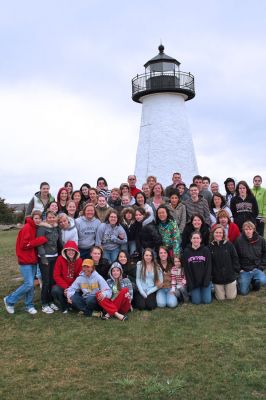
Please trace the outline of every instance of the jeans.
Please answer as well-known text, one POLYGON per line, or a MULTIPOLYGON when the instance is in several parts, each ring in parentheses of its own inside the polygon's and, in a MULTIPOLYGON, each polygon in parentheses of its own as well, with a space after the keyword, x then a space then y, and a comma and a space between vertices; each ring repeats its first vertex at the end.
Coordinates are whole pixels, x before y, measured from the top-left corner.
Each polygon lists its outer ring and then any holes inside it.
POLYGON ((252 269, 254 270, 248 272, 244 271, 240 272, 240 275, 238 279, 239 291, 239 293, 243 295, 247 295, 249 293, 250 289, 251 280, 258 281, 263 285, 266 285, 266 276, 264 272, 256 268, 252 269))
POLYGON ((107 259, 110 262, 108 263, 112 263, 117 260, 118 254, 120 250, 120 246, 112 250, 105 250, 104 248, 103 253, 103 258, 107 259))
POLYGON ((178 300, 182 303, 182 302, 187 303, 188 303, 190 298, 188 293, 187 290, 186 285, 181 287, 180 287, 176 289, 176 295, 178 300))
POLYGON ((68 305, 66 296, 64 294, 64 289, 58 285, 54 285, 52 288, 51 293, 52 296, 55 304, 57 305, 62 312, 68 309, 68 305))
POLYGON ((171 293, 171 288, 162 288, 157 291, 156 296, 157 306, 161 308, 167 307, 171 308, 175 308, 177 306, 178 302, 178 300, 175 294, 173 293, 171 293))
POLYGON ((41 279, 41 273, 40 268, 38 263, 37 265, 36 278, 39 279, 41 279))
POLYGON ((90 257, 90 249, 92 248, 84 249, 79 248, 80 256, 80 257, 82 260, 87 259, 90 257))
POLYGON ((92 314, 93 310, 98 310, 102 309, 98 306, 97 298, 96 300, 96 295, 89 295, 85 297, 83 297, 80 293, 76 293, 71 297, 72 302, 72 306, 79 311, 83 311, 84 315, 89 316, 93 315, 92 314))
POLYGON ((34 287, 34 279, 36 272, 36 265, 20 265, 20 272, 24 279, 24 283, 13 292, 6 298, 7 304, 12 306, 16 304, 19 300, 20 298, 24 296, 24 301, 26 309, 29 309, 33 307, 34 287))
POLYGON ((128 242, 121 245, 121 250, 125 251, 130 255, 132 255, 136 250, 136 241, 134 240, 130 241, 128 241, 128 242))
POLYGON ((191 293, 191 300, 192 304, 207 304, 211 303, 212 299, 211 290, 212 285, 210 281, 210 284, 206 287, 202 287, 196 288, 191 290, 190 295, 191 293))

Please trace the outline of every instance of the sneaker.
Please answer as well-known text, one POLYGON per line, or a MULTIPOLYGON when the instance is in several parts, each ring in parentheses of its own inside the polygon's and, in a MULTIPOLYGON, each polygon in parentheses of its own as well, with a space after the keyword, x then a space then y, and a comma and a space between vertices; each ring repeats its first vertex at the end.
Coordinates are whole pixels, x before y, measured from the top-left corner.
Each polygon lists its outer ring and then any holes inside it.
POLYGON ((256 280, 252 279, 251 283, 251 287, 253 291, 259 291, 261 287, 261 284, 259 280, 256 280))
POLYGON ((51 309, 55 311, 58 311, 59 310, 59 306, 58 308, 54 303, 51 303, 50 306, 51 309))
POLYGON ((98 311, 93 311, 91 316, 96 318, 100 318, 102 313, 98 311))
POLYGON ((6 310, 9 314, 14 314, 15 310, 14 311, 14 306, 8 305, 6 298, 6 297, 3 298, 6 310))
POLYGON ((50 314, 54 313, 54 310, 48 305, 44 306, 42 306, 42 312, 47 313, 45 314, 50 314))
POLYGON ((67 309, 61 312, 64 314, 68 314, 68 310, 67 309))
POLYGON ((30 309, 26 309, 26 313, 27 312, 32 315, 33 315, 37 314, 37 310, 33 307, 28 308, 30 309))

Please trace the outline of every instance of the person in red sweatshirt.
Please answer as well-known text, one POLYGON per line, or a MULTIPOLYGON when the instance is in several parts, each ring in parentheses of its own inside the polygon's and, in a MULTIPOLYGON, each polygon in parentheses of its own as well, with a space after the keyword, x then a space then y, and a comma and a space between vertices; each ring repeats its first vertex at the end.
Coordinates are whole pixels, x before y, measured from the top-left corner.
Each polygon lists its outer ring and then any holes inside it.
POLYGON ((137 180, 136 175, 129 175, 128 178, 128 182, 130 190, 130 192, 131 196, 135 197, 137 193, 141 192, 141 190, 136 187, 136 182, 137 180))
POLYGON ((14 307, 20 298, 24 296, 25 308, 28 313, 33 315, 38 313, 33 304, 34 292, 34 278, 36 274, 38 261, 37 254, 37 247, 46 243, 47 239, 43 236, 36 238, 37 225, 39 225, 42 220, 42 213, 39 209, 32 212, 31 217, 26 217, 25 224, 18 234, 16 244, 16 256, 17 256, 21 274, 24 279, 24 283, 9 295, 4 298, 4 302, 7 312, 14 315, 14 307))
POLYGON ((54 280, 56 284, 52 288, 51 292, 54 302, 59 308, 65 315, 68 311, 68 304, 66 295, 68 287, 70 286, 79 275, 82 269, 82 261, 77 245, 74 241, 67 241, 65 244, 60 256, 57 258, 54 269, 53 276, 54 280))

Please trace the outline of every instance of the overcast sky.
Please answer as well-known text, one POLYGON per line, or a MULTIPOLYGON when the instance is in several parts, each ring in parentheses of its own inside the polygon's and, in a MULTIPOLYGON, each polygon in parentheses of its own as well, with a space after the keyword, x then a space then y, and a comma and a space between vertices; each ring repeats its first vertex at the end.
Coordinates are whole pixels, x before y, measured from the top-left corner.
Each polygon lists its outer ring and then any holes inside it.
POLYGON ((120 185, 134 169, 141 114, 141 105, 131 101, 131 80, 136 74, 144 72, 143 64, 158 53, 157 49, 161 40, 165 47, 165 53, 181 61, 181 71, 191 72, 195 76, 196 98, 186 103, 200 174, 207 175, 221 184, 227 176, 248 180, 251 185, 253 174, 260 173, 266 182, 265 139, 266 115, 266 50, 266 2, 259 0, 220 1, 192 0, 188 2, 176 0, 161 1, 151 0, 118 1, 61 0, 44 2, 12 0, 8 2, 1 1, 0 22, 0 93, 1 171, 0 197, 4 197, 9 202, 27 202, 38 189, 40 181, 49 181, 53 195, 66 180, 72 180, 76 189, 85 181, 95 186, 97 177, 105 176, 110 187, 120 185))

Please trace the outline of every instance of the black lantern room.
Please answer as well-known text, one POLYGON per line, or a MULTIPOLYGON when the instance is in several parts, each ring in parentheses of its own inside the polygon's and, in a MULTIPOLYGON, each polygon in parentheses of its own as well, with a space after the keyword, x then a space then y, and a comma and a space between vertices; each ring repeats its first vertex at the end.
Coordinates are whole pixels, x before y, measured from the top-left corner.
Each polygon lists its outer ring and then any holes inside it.
POLYGON ((192 74, 180 71, 180 62, 164 53, 164 46, 161 44, 158 48, 159 54, 144 64, 145 69, 145 73, 137 76, 132 79, 132 99, 135 101, 140 103, 142 97, 149 94, 165 92, 172 92, 179 93, 184 95, 185 100, 189 100, 195 97, 194 82, 194 77, 192 74))

